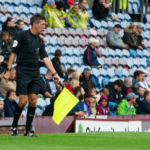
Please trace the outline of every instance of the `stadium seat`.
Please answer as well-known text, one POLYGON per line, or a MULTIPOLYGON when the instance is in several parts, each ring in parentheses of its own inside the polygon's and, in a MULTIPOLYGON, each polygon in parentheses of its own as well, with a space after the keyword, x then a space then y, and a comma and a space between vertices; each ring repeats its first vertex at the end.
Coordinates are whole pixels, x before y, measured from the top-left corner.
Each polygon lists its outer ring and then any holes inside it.
POLYGON ((111 58, 115 58, 116 54, 114 50, 112 49, 108 49, 108 57, 111 58))
POLYGON ((108 84, 110 80, 109 78, 103 78, 102 81, 102 85, 103 89, 107 84, 108 86, 108 84))
POLYGON ((0 16, 0 25, 4 24, 2 23, 6 21, 7 17, 5 16, 0 16))
POLYGON ((129 51, 130 55, 130 57, 135 58, 137 57, 137 54, 135 50, 130 49, 129 51))
POLYGON ((108 25, 106 21, 101 21, 101 28, 108 29, 108 25))
POLYGON ((118 65, 118 69, 123 69, 124 68, 128 70, 131 68, 127 65, 125 60, 123 59, 118 59, 119 64, 118 65))
POLYGON ((67 47, 71 47, 71 43, 72 44, 70 40, 66 38, 64 40, 64 44, 61 46, 67 47))
POLYGON ((85 41, 85 40, 80 39, 79 41, 78 39, 78 48, 83 47, 81 48, 86 48, 87 46, 87 45, 85 41))
POLYGON ((114 67, 114 68, 118 68, 119 63, 117 59, 111 59, 112 65, 111 63, 111 68, 114 67))
POLYGON ((100 76, 100 72, 98 68, 92 68, 92 74, 96 76, 94 77, 99 77, 100 76))
POLYGON ((73 52, 71 48, 65 48, 65 54, 63 55, 71 57, 73 54, 73 52))
POLYGON ((116 55, 115 57, 122 58, 123 57, 123 53, 120 49, 116 49, 115 51, 116 55))
POLYGON ((68 39, 71 39, 75 37, 76 33, 74 29, 69 28, 68 31, 69 32, 68 39))
POLYGON ((137 54, 137 57, 142 58, 143 58, 144 54, 143 50, 136 49, 138 50, 136 50, 137 54))
POLYGON ((121 78, 122 76, 122 74, 121 70, 117 69, 114 69, 115 75, 117 77, 121 78))
POLYGON ((83 36, 83 31, 80 29, 75 29, 76 34, 75 37, 76 41, 77 40, 81 39, 82 34, 83 36))
POLYGON ((57 45, 61 46, 64 45, 64 40, 60 39, 62 38, 57 38, 57 45))
POLYGON ((86 29, 83 29, 83 35, 87 38, 89 38, 90 34, 90 31, 86 29))
POLYGON ((62 33, 61 29, 57 28, 54 28, 54 34, 53 35, 55 38, 60 37, 60 36, 62 33))
POLYGON ((114 23, 111 21, 106 22, 108 23, 108 27, 114 27, 114 23))
POLYGON ((28 17, 28 15, 30 12, 28 8, 24 7, 23 6, 22 11, 20 15, 21 17, 26 16, 24 17, 28 17))
POLYGON ((129 16, 130 15, 125 13, 124 16, 124 20, 131 21, 131 17, 129 16))
POLYGON ((122 50, 123 54, 123 57, 128 58, 130 57, 130 54, 128 50, 124 49, 122 50))
POLYGON ((135 58, 134 60, 133 58, 133 64, 132 69, 139 69, 140 63, 139 59, 135 58))
POLYGON ((104 33, 103 30, 99 30, 101 29, 97 30, 97 37, 98 35, 101 39, 102 38, 104 37, 104 33))
POLYGON ((7 9, 3 6, 0 5, 0 14, 5 15, 5 14, 7 11, 7 9))
POLYGON ((101 66, 103 66, 105 64, 103 58, 99 58, 97 59, 101 66))
POLYGON ((79 50, 80 49, 75 48, 71 49, 73 50, 73 56, 75 56, 79 57, 81 54, 79 50))
POLYGON ((34 6, 36 0, 27 0, 27 2, 26 6, 29 8, 34 6))
POLYGON ((66 56, 61 56, 60 58, 63 65, 65 65, 67 62, 66 56))
POLYGON ((107 69, 107 73, 110 78, 113 78, 115 75, 114 70, 112 69, 107 69))
POLYGON ((132 68, 133 64, 133 59, 132 58, 129 58, 125 59, 127 65, 131 68, 132 68))
POLYGON ((69 33, 70 32, 66 29, 65 28, 61 29, 61 37, 66 38, 68 37, 69 33))
POLYGON ((135 3, 133 3, 133 8, 134 14, 139 14, 140 11, 137 4, 135 3))
POLYGON ((46 105, 49 105, 51 102, 50 103, 51 99, 52 98, 47 98, 45 99, 46 105))
POLYGON ((108 67, 110 67, 112 64, 111 60, 106 58, 104 58, 105 65, 104 63, 104 65, 108 67))
POLYGON ((119 13, 118 12, 117 16, 119 20, 123 21, 125 18, 123 14, 119 13))
POLYGON ((142 68, 146 69, 147 63, 145 58, 141 59, 139 59, 140 63, 139 69, 143 69, 142 68))
POLYGON ((45 75, 48 69, 45 67, 41 67, 40 69, 40 73, 41 75, 45 75))
POLYGON ((19 7, 14 7, 14 11, 12 12, 13 14, 13 18, 16 13, 17 16, 21 16, 20 15, 22 11, 19 7))
POLYGON ((106 70, 102 68, 99 69, 100 73, 100 76, 104 77, 108 77, 108 74, 106 70))
POLYGON ((150 56, 150 52, 147 50, 143 50, 143 55, 145 58, 149 58, 150 56))
POLYGON ((74 57, 68 57, 67 55, 66 60, 67 58, 67 64, 68 64, 72 66, 76 63, 75 62, 74 57))
POLYGON ((128 77, 129 76, 129 72, 125 69, 120 70, 122 71, 122 77, 128 77))
POLYGON ((81 65, 85 64, 82 57, 74 57, 75 62, 73 63, 79 66, 80 65, 81 65))
POLYGON ((129 76, 133 78, 134 70, 133 69, 129 69, 129 76))
POLYGON ((107 58, 109 54, 108 52, 109 51, 105 49, 101 49, 102 56, 103 56, 107 58))
POLYGON ((95 20, 94 24, 97 29, 100 29, 101 27, 101 23, 99 21, 95 20))

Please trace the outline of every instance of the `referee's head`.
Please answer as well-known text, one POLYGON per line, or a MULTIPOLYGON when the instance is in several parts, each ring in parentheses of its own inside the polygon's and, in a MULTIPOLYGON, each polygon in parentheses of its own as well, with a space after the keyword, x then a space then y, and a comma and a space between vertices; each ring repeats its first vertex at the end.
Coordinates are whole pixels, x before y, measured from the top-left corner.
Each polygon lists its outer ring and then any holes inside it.
POLYGON ((45 17, 42 16, 38 14, 34 15, 33 15, 30 20, 30 23, 32 27, 31 29, 35 31, 33 32, 36 32, 36 34, 41 34, 44 30, 46 26, 46 21, 45 17))

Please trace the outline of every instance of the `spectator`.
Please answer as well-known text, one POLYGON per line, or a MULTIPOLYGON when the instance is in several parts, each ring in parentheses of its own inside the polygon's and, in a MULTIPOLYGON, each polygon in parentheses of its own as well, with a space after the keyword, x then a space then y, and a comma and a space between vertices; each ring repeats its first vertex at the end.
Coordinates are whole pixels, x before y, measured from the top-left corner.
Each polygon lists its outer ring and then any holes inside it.
POLYGON ((142 100, 138 106, 137 110, 136 111, 137 114, 150 114, 150 91, 146 91, 144 94, 144 100, 142 100))
POLYGON ((85 81, 87 81, 91 83, 94 88, 95 86, 95 85, 91 75, 91 68, 88 66, 84 68, 83 73, 80 74, 80 80, 79 78, 80 82, 81 83, 85 81))
POLYGON ((4 105, 4 101, 0 100, 0 117, 5 117, 4 105))
POLYGON ((136 26, 131 22, 129 27, 126 27, 124 30, 123 42, 127 44, 128 44, 129 47, 135 50, 138 49, 144 50, 143 49, 141 45, 140 47, 140 45, 137 41, 138 35, 136 31, 136 26))
POLYGON ((2 62, 2 56, 0 56, 0 66, 2 62))
POLYGON ((99 105, 98 107, 97 105, 96 112, 97 110, 97 115, 108 115, 109 113, 109 103, 108 98, 104 95, 102 95, 98 103, 99 105))
POLYGON ((13 36, 13 32, 12 31, 8 31, 9 34, 8 39, 8 44, 10 49, 12 50, 13 42, 14 44, 13 36))
POLYGON ((144 92, 145 92, 143 87, 139 86, 137 89, 138 97, 136 100, 136 101, 139 105, 141 101, 144 100, 144 92))
POLYGON ((126 99, 123 99, 119 105, 119 109, 117 113, 119 115, 136 115, 135 109, 133 104, 136 102, 136 99, 138 96, 131 92, 126 96, 126 99))
POLYGON ((143 43, 143 39, 142 35, 141 35, 143 31, 143 28, 140 24, 136 26, 136 30, 138 33, 137 41, 140 46, 142 46, 143 49, 146 49, 145 45, 143 43))
POLYGON ((88 12, 86 11, 87 1, 85 0, 79 0, 79 5, 83 16, 85 16, 86 22, 88 22, 93 29, 95 29, 95 27, 92 21, 90 20, 88 12))
POLYGON ((93 88, 93 84, 90 83, 92 82, 86 81, 82 82, 80 85, 84 90, 85 92, 89 92, 89 89, 93 88))
POLYGON ((80 76, 79 72, 74 72, 72 75, 72 79, 78 80, 79 81, 80 76))
POLYGON ((14 19, 12 17, 8 17, 6 21, 6 22, 3 23, 2 28, 3 31, 8 31, 6 32, 11 31, 12 31, 14 36, 13 35, 13 39, 15 39, 18 33, 14 26, 14 19))
POLYGON ((109 97, 109 90, 106 88, 102 88, 104 89, 101 89, 99 93, 95 96, 96 98, 97 103, 98 102, 103 94, 104 95, 107 97, 109 97))
POLYGON ((60 28, 60 29, 64 28, 64 27, 57 16, 55 12, 55 1, 53 0, 48 0, 47 3, 43 8, 40 14, 44 17, 46 18, 46 23, 48 27, 53 28, 60 28))
POLYGON ((63 84, 64 86, 69 85, 70 80, 69 79, 65 79, 63 82, 63 84))
POLYGON ((119 33, 121 29, 121 25, 120 24, 116 24, 113 29, 111 26, 109 29, 109 31, 106 36, 107 43, 114 49, 118 49, 116 48, 123 49, 128 49, 128 45, 125 44, 122 39, 119 33))
POLYGON ((14 117, 14 113, 16 105, 17 105, 16 100, 15 102, 16 96, 15 91, 11 90, 9 90, 8 92, 7 90, 6 99, 4 101, 4 107, 5 113, 5 117, 14 117))
POLYGON ((47 0, 43 0, 42 3, 41 8, 42 8, 47 4, 47 0))
POLYGON ((56 50, 55 52, 55 56, 52 60, 53 65, 56 71, 61 78, 63 78, 65 75, 65 71, 62 65, 60 58, 62 55, 62 54, 61 50, 56 50))
POLYGON ((86 92, 84 95, 84 100, 83 104, 84 110, 86 113, 86 115, 91 116, 89 115, 94 115, 94 114, 91 107, 91 103, 93 100, 93 96, 90 92, 86 92))
POLYGON ((94 38, 90 38, 89 41, 89 45, 87 49, 85 50, 84 55, 84 61, 87 65, 91 66, 95 66, 96 67, 101 68, 101 66, 98 61, 97 58, 96 52, 95 49, 97 45, 97 44, 99 41, 94 38))
POLYGON ((109 98, 108 96, 109 101, 114 102, 118 104, 120 103, 123 98, 122 91, 122 90, 124 86, 124 82, 121 80, 117 80, 114 82, 109 82, 108 86, 107 84, 106 87, 109 91, 109 98))
POLYGON ((9 55, 11 52, 9 45, 7 40, 8 40, 9 33, 7 31, 3 31, 1 32, 0 45, 0 55, 4 55, 2 56, 7 55, 9 55))
POLYGON ((10 90, 16 91, 16 81, 13 79, 15 79, 16 71, 13 67, 10 72, 10 77, 8 81, 6 83, 6 80, 4 78, 4 72, 0 74, 0 80, 1 78, 0 83, 0 93, 5 97, 6 97, 6 93, 10 90))
POLYGON ((24 21, 20 20, 17 20, 16 24, 17 24, 15 27, 18 32, 18 33, 24 31, 23 27, 24 29, 24 21))
POLYGON ((69 85, 66 85, 66 89, 67 88, 69 92, 73 94, 75 92, 73 91, 75 87, 79 86, 79 81, 74 79, 70 81, 69 85))
POLYGON ((92 99, 94 100, 91 102, 91 107, 94 114, 96 117, 97 112, 95 108, 96 108, 96 103, 97 103, 96 99, 92 99))
POLYGON ((86 22, 87 24, 87 21, 85 17, 80 10, 79 5, 79 3, 77 2, 75 3, 74 4, 74 5, 70 7, 69 11, 68 12, 69 18, 71 18, 76 24, 76 28, 87 29, 86 22))
POLYGON ((137 87, 140 86, 145 87, 143 88, 147 87, 149 90, 149 88, 147 84, 149 76, 145 79, 145 75, 143 71, 139 70, 138 70, 134 72, 134 78, 132 80, 132 84, 133 82, 132 87, 133 88, 135 89, 135 93, 137 94, 137 87))
POLYGON ((125 98, 129 89, 132 90, 131 88, 132 86, 132 78, 128 77, 127 76, 124 80, 124 86, 122 90, 123 96, 123 98, 125 98))
POLYGON ((74 0, 66 0, 69 6, 73 6, 74 4, 74 0))
POLYGON ((77 27, 78 26, 77 23, 72 20, 66 12, 64 12, 65 6, 65 4, 61 1, 60 1, 56 3, 56 8, 58 9, 55 9, 55 12, 57 16, 61 22, 63 26, 72 27, 77 27))
POLYGON ((72 76, 74 72, 77 72, 73 69, 70 69, 66 72, 68 72, 67 79, 69 79, 71 81, 72 80, 72 76))
POLYGON ((45 76, 41 77, 41 81, 40 82, 41 84, 39 93, 43 95, 45 97, 50 97, 50 98, 54 96, 57 90, 59 89, 57 85, 54 81, 53 78, 52 73, 48 70, 45 76))
POLYGON ((83 96, 81 92, 81 88, 82 87, 78 86, 74 88, 74 96, 79 100, 78 104, 74 107, 74 111, 76 112, 83 111, 84 110, 82 101, 80 100, 84 99, 84 94, 83 96))
POLYGON ((119 107, 116 103, 110 102, 109 103, 110 115, 116 115, 116 113, 119 109, 119 107))
POLYGON ((105 0, 105 2, 109 9, 108 11, 107 18, 108 20, 112 19, 110 20, 114 20, 118 21, 118 19, 116 15, 113 17, 112 15, 110 6, 111 4, 110 0, 105 0))
POLYGON ((7 70, 7 67, 9 60, 10 55, 6 55, 8 56, 5 56, 3 61, 0 66, 0 74, 6 70, 7 70))
POLYGON ((107 6, 107 3, 106 5, 105 0, 94 0, 92 10, 94 17, 98 20, 106 19, 109 11, 109 6, 107 6))

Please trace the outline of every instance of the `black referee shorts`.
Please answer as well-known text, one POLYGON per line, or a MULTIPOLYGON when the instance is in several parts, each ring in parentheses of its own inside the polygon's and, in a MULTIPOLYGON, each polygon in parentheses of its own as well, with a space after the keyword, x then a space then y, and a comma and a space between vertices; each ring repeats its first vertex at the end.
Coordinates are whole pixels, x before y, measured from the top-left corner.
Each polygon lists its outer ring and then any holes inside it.
POLYGON ((17 96, 22 95, 34 94, 38 94, 40 89, 40 75, 39 68, 32 68, 20 65, 18 65, 17 68, 17 81, 16 79, 17 85, 16 94, 17 96))

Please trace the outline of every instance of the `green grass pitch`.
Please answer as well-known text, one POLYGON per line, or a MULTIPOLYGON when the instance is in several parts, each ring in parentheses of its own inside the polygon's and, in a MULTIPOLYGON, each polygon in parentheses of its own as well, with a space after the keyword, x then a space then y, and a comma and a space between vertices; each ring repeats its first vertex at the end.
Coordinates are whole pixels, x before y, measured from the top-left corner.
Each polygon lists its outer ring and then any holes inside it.
POLYGON ((30 137, 23 137, 23 135, 19 135, 19 137, 12 137, 9 135, 0 135, 0 150, 149 150, 150 148, 150 133, 140 133, 134 132, 136 133, 130 132, 123 133, 109 132, 103 132, 99 133, 81 133, 75 134, 77 133, 59 134, 38 134, 39 136, 38 138, 30 137))

